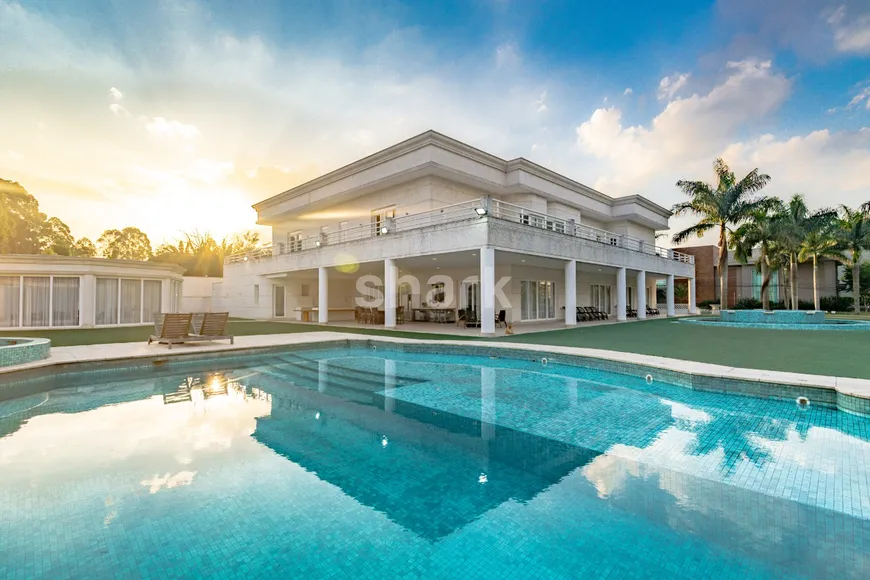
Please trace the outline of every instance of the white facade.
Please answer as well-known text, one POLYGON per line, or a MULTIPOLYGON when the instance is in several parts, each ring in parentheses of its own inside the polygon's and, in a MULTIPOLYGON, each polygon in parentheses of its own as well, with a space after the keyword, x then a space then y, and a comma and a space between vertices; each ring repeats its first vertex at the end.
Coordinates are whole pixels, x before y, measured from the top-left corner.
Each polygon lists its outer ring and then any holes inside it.
POLYGON ((627 308, 654 303, 656 279, 694 278, 693 257, 655 246, 655 231, 668 228, 669 211, 638 195, 615 199, 523 159, 506 161, 430 131, 255 205, 259 224, 272 226, 272 247, 227 259, 223 282, 214 286, 213 306, 237 316, 252 318, 298 318, 298 311, 318 307, 316 321, 327 322, 348 314, 373 287, 384 293, 385 326, 392 327, 393 300, 409 312, 432 302, 431 290, 439 294, 444 283, 448 294, 437 305, 456 309, 473 308, 480 317, 482 334, 492 334, 492 312, 506 311, 506 321, 519 324, 529 321, 560 320, 573 325, 575 306, 595 306, 623 319, 627 308))
POLYGON ((219 277, 191 277, 185 276, 183 280, 181 312, 213 312, 212 307, 213 285, 222 282, 223 279, 219 277))
POLYGON ((43 255, 0 255, 0 329, 75 328, 79 327, 126 326, 153 323, 154 315, 161 312, 178 312, 181 305, 184 269, 176 265, 137 261, 43 255))

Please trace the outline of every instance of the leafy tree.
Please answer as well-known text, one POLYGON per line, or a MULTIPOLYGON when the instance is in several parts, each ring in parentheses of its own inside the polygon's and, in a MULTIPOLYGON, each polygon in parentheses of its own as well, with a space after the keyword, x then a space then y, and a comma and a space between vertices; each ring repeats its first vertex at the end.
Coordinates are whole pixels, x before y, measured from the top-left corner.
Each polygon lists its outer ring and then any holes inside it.
POLYGON ((780 213, 777 221, 779 233, 778 237, 781 250, 788 260, 789 276, 789 292, 792 310, 799 310, 799 303, 797 289, 797 278, 798 256, 802 245, 810 232, 824 228, 836 218, 836 211, 827 208, 823 208, 811 213, 806 204, 804 198, 801 194, 795 194, 785 206, 784 211, 780 213))
POLYGON ((759 256, 755 264, 762 277, 761 296, 762 309, 770 310, 770 295, 769 291, 772 272, 776 271, 782 266, 778 256, 779 251, 777 244, 779 234, 778 225, 778 218, 785 208, 779 198, 771 198, 770 207, 752 213, 747 221, 733 232, 732 239, 732 245, 735 251, 735 256, 741 263, 747 263, 752 256, 755 247, 759 247, 759 256))
POLYGON ((818 258, 828 258, 840 261, 843 257, 839 248, 839 244, 836 238, 834 228, 829 226, 814 229, 808 232, 800 246, 798 257, 800 262, 805 262, 811 259, 813 264, 813 302, 815 310, 819 310, 820 306, 818 290, 818 258))
POLYGON ((223 275, 223 261, 226 256, 233 253, 251 250, 259 246, 259 234, 255 232, 249 232, 222 239, 219 244, 210 233, 195 231, 183 234, 184 238, 173 244, 162 244, 157 250, 153 259, 157 261, 177 264, 186 268, 186 274, 190 276, 212 276, 219 277, 223 275))
POLYGON ((67 256, 73 255, 75 240, 71 233, 68 225, 56 217, 52 217, 44 222, 40 238, 40 243, 43 253, 56 255, 67 256))
POLYGON ((861 263, 859 269, 859 277, 856 283, 855 278, 856 268, 850 268, 845 271, 843 280, 845 291, 853 292, 853 297, 856 287, 860 289, 859 292, 860 301, 864 303, 870 302, 870 263, 861 263))
POLYGON ((858 274, 863 250, 870 250, 870 202, 857 210, 853 210, 844 205, 840 207, 839 232, 840 245, 845 255, 843 263, 851 269, 851 279, 856 282, 850 288, 853 293, 854 306, 855 313, 860 312, 860 300, 863 276, 858 274))
POLYGON ((97 250, 93 243, 86 236, 76 241, 71 255, 81 257, 93 257, 97 255, 97 250))
POLYGON ((40 253, 42 246, 41 238, 46 217, 39 209, 38 201, 31 195, 17 182, 0 179, 0 253, 7 254, 31 254, 40 253))
POLYGON ((696 235, 701 238, 704 233, 712 229, 718 229, 719 239, 719 254, 720 298, 723 309, 728 306, 728 296, 727 292, 728 270, 727 264, 729 243, 729 227, 741 224, 749 219, 753 213, 763 210, 770 205, 770 199, 755 196, 770 180, 769 175, 759 174, 757 167, 739 180, 720 157, 714 164, 714 170, 717 176, 717 183, 715 187, 704 182, 681 180, 676 184, 691 200, 674 205, 673 209, 675 216, 691 213, 701 218, 698 223, 674 235, 673 242, 679 244, 696 235))
POLYGON ((147 235, 136 227, 126 227, 121 230, 114 229, 104 231, 97 242, 100 248, 100 254, 103 257, 112 259, 149 260, 153 254, 151 244, 147 235))

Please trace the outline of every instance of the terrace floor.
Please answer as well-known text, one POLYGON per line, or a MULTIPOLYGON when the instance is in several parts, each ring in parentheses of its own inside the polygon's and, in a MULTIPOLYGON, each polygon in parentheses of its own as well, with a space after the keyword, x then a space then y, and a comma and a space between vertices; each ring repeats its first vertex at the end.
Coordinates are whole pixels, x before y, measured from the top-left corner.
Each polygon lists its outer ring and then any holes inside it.
MULTIPOLYGON (((682 324, 676 319, 651 319, 629 323, 609 324, 582 323, 573 329, 540 329, 505 338, 503 328, 497 331, 499 336, 491 340, 546 345, 583 347, 651 355, 737 367, 870 379, 870 331, 805 331, 718 327, 682 324)), ((38 331, 0 332, 0 336, 39 336, 51 339, 54 346, 65 346, 146 341, 153 327, 135 327, 38 331)), ((329 325, 329 331, 423 339, 482 340, 477 334, 461 334, 454 325, 409 324, 396 331, 351 323, 351 326, 329 325), (450 328, 454 333, 437 332, 434 327, 450 328)), ((314 324, 263 321, 231 320, 229 332, 237 336, 265 335, 322 331, 324 327, 314 324)))

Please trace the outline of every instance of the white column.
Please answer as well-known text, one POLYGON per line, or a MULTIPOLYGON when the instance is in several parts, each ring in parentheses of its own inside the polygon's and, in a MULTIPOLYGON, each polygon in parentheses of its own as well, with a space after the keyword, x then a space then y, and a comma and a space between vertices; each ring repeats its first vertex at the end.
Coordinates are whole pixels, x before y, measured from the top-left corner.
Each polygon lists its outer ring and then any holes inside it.
POLYGON ((396 386, 396 361, 391 359, 384 359, 385 371, 385 389, 384 393, 385 399, 385 412, 393 412, 395 409, 396 400, 394 395, 396 386))
POLYGON ((688 306, 690 314, 697 314, 696 297, 696 283, 695 278, 688 278, 688 306))
POLYGON ((576 285, 577 279, 576 264, 576 260, 570 260, 565 265, 565 325, 576 325, 577 318, 576 315, 576 285))
POLYGON ((495 434, 496 408, 496 368, 483 366, 481 369, 481 438, 486 441, 491 440, 495 434))
POLYGON ((637 272, 636 284, 636 288, 635 292, 637 297, 637 319, 646 319, 646 309, 647 305, 646 296, 646 275, 645 271, 641 270, 637 272))
POLYGON ((328 323, 328 271, 326 267, 318 267, 318 321, 320 324, 324 324, 328 323))
POLYGON ((396 316, 397 284, 398 272, 393 259, 385 259, 385 272, 384 287, 385 299, 384 303, 385 315, 384 319, 386 328, 396 328, 396 316))
POLYGON ((667 276, 666 291, 667 316, 675 316, 674 295, 674 283, 675 279, 673 274, 667 276))
POLYGON ((87 328, 95 326, 96 288, 96 276, 91 274, 87 274, 81 277, 80 290, 80 326, 87 328))
POLYGON ((627 317, 626 314, 626 268, 617 268, 617 275, 616 297, 617 319, 619 321, 625 321, 627 317))
POLYGON ((495 333, 495 285, 494 248, 482 248, 480 252, 480 268, 481 316, 481 335, 486 336, 493 336, 495 333))

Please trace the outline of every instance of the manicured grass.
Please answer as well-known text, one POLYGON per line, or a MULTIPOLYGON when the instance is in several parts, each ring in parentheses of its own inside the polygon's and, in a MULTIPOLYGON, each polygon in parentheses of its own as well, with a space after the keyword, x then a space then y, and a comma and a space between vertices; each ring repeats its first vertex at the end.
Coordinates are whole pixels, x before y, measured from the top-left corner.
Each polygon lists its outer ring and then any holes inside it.
MULTIPOLYGON (((870 331, 802 331, 700 326, 681 323, 675 320, 654 319, 646 321, 604 326, 579 326, 575 329, 524 334, 494 339, 498 341, 593 348, 662 356, 739 367, 865 378, 870 379, 870 331)), ((229 331, 236 336, 324 331, 436 340, 471 340, 479 337, 395 331, 369 327, 324 327, 294 323, 230 320, 229 331)), ((1 332, 0 336, 36 336, 50 338, 54 346, 146 341, 153 327, 112 328, 11 332, 1 332)))
POLYGON ((521 335, 498 339, 514 342, 594 348, 661 356, 737 367, 863 378, 870 378, 870 331, 820 331, 770 330, 754 328, 713 327, 680 323, 676 320, 654 319, 628 324, 597 326, 521 335))
MULTIPOLYGON (((56 330, 0 331, 0 336, 35 337, 49 338, 54 346, 70 346, 130 342, 147 342, 149 335, 153 333, 153 326, 142 326, 140 327, 126 327, 56 330)), ((235 336, 276 334, 323 331, 330 331, 369 335, 383 335, 407 338, 428 339, 442 339, 466 340, 476 338, 469 336, 451 336, 413 332, 393 331, 365 326, 344 328, 340 327, 323 327, 307 324, 230 319, 228 323, 228 332, 235 336)))

